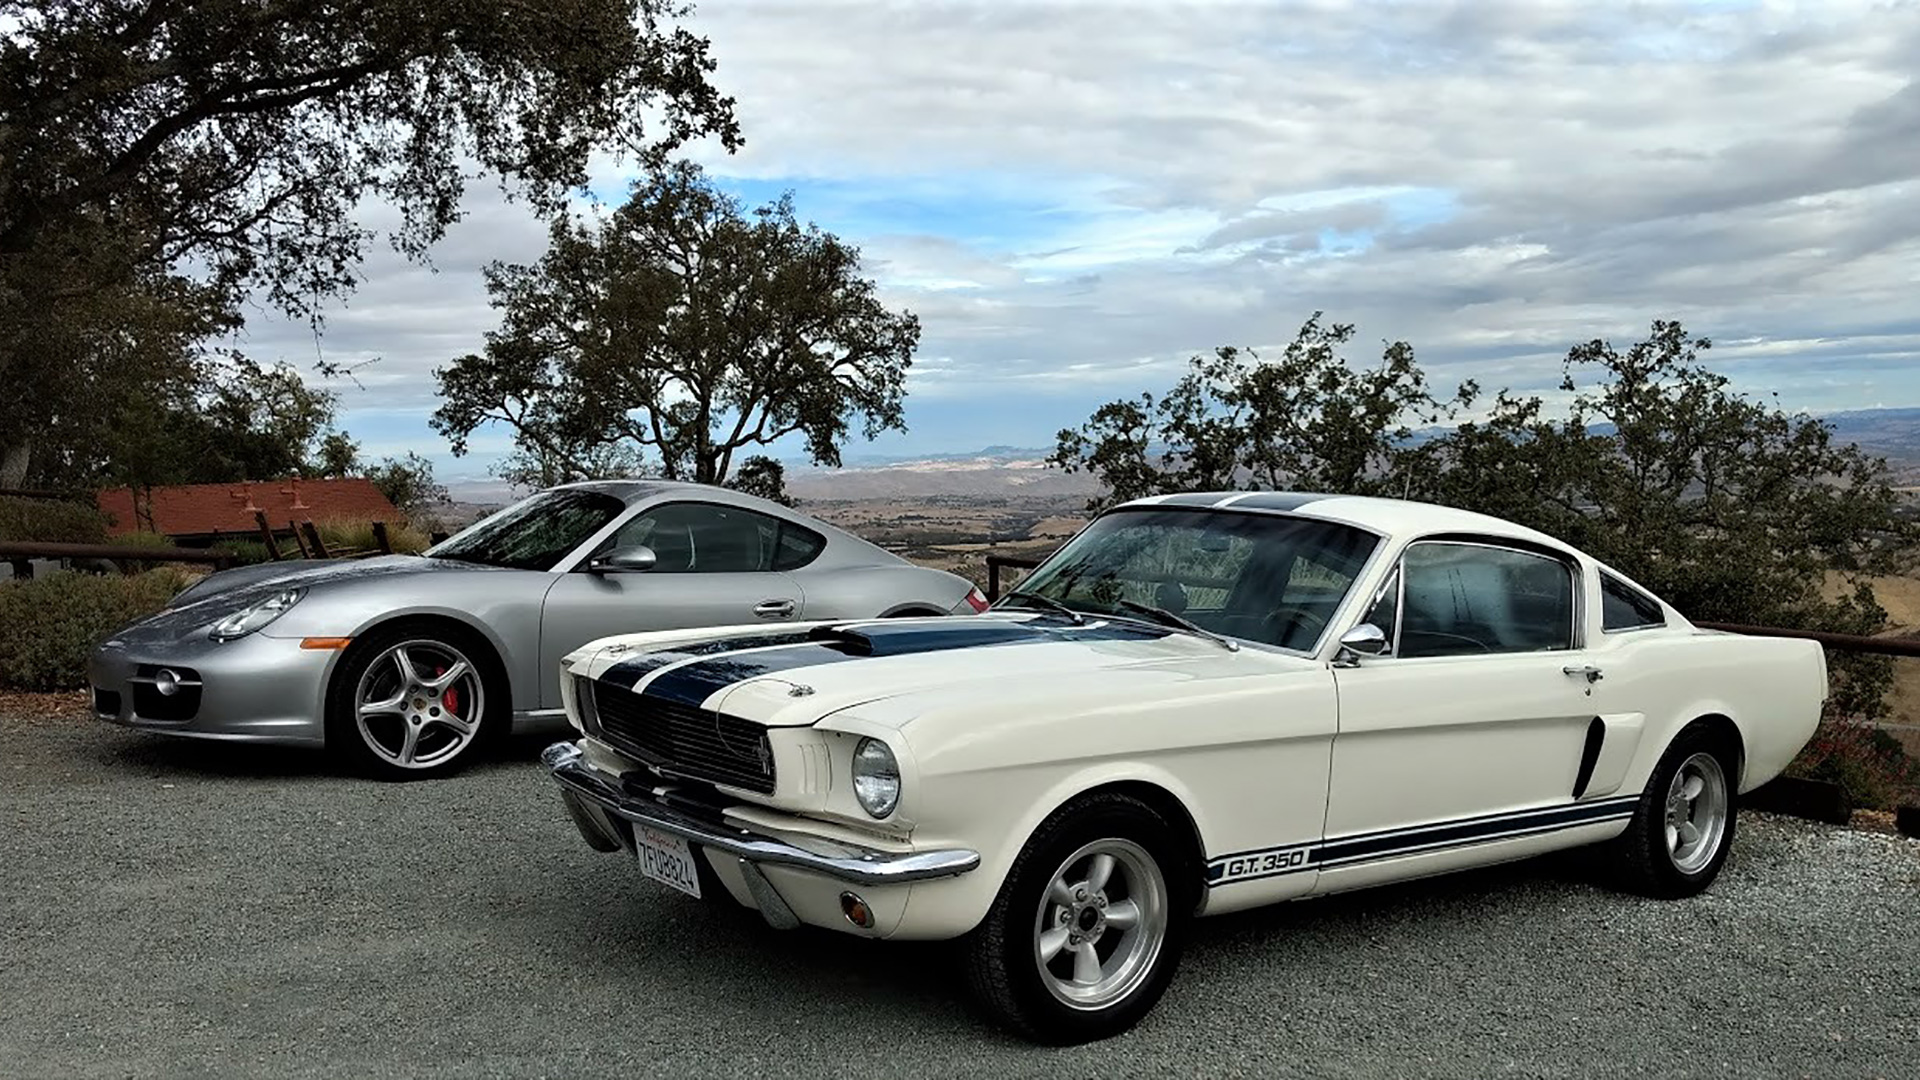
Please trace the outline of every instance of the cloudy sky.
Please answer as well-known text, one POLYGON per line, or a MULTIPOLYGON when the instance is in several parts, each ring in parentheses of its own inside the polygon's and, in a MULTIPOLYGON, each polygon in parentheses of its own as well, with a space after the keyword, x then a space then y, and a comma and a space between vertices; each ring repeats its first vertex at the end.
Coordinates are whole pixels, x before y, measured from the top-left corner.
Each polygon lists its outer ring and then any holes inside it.
MULTIPOLYGON (((1358 360, 1376 359, 1382 339, 1407 339, 1436 380, 1542 390, 1556 382, 1567 346, 1598 335, 1627 342, 1656 317, 1675 317, 1717 342, 1710 359, 1747 390, 1776 391, 1789 409, 1920 405, 1920 7, 1913 3, 1619 3, 1480 0, 1458 3, 880 3, 708 0, 689 22, 713 41, 719 87, 737 98, 747 146, 735 156, 698 146, 690 154, 750 203, 793 190, 800 215, 858 244, 891 303, 914 310, 924 323, 906 411, 911 431, 849 453, 942 454, 997 444, 1040 446, 1102 401, 1171 383, 1190 354, 1221 344, 1278 346, 1316 309, 1359 327, 1358 360)), ((497 432, 457 461, 424 422, 434 405, 431 367, 477 347, 494 322, 477 269, 490 259, 535 260, 544 245, 544 226, 481 185, 428 270, 376 249, 358 295, 331 310, 323 337, 258 315, 245 346, 264 360, 360 362, 359 386, 342 386, 343 423, 373 455, 422 451, 450 478, 479 475, 508 440, 497 432)), ((610 169, 595 188, 619 197, 623 178, 610 169)))

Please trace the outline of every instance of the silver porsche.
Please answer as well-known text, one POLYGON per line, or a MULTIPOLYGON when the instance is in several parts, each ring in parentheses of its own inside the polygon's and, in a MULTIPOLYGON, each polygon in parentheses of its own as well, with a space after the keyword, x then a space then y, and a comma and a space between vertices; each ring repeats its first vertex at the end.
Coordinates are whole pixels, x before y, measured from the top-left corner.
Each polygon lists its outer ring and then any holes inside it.
POLYGON ((177 596, 165 610, 118 631, 95 650, 89 662, 94 711, 106 720, 150 731, 212 739, 325 746, 365 772, 388 780, 445 774, 518 724, 562 715, 559 660, 591 639, 645 630, 778 624, 801 620, 971 614, 987 606, 979 592, 962 577, 912 564, 850 534, 776 503, 722 488, 662 481, 606 481, 553 487, 503 509, 416 556, 271 562, 211 574, 177 596))

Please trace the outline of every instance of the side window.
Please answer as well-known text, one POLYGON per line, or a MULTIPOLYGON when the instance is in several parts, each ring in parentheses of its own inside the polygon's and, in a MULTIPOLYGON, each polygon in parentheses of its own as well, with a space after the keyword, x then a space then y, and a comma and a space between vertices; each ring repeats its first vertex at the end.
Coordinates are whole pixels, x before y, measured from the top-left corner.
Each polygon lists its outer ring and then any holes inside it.
POLYGON ((682 502, 659 505, 630 520, 617 531, 609 546, 645 545, 653 549, 657 558, 654 573, 708 573, 768 571, 775 568, 782 522, 754 511, 714 504, 682 502))
POLYGON ((1603 631, 1644 629, 1665 626, 1665 616, 1660 604, 1651 597, 1609 574, 1602 572, 1601 583, 1603 631))
POLYGON ((1413 544, 1403 558, 1404 591, 1398 653, 1402 658, 1520 652, 1565 649, 1572 647, 1573 575, 1566 565, 1550 557, 1514 549, 1472 544, 1435 542, 1413 544))
POLYGON ((769 523, 777 528, 777 537, 774 542, 773 570, 786 571, 798 569, 810 563, 819 555, 826 545, 826 539, 819 534, 794 524, 766 519, 769 523))

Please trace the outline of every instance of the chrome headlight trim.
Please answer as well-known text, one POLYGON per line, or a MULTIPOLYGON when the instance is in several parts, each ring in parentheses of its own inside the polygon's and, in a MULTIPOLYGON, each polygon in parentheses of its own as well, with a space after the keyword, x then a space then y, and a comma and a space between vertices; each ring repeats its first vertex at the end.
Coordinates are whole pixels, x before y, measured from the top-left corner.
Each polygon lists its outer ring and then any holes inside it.
POLYGON ((850 769, 856 801, 869 816, 880 820, 890 816, 899 806, 901 791, 900 771, 896 757, 884 741, 864 736, 856 746, 850 769))

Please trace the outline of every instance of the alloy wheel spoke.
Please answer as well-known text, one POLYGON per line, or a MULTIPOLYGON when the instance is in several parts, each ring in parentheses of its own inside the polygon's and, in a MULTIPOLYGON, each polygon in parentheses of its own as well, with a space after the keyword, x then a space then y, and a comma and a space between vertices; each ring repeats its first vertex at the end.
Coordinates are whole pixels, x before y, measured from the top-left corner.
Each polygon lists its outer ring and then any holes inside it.
POLYGON ((471 669, 465 660, 457 660, 448 670, 421 684, 427 691, 436 696, 441 694, 456 681, 466 676, 471 669))
POLYGON ((1689 803, 1697 799, 1706 786, 1704 781, 1699 775, 1692 775, 1687 777, 1683 785, 1681 793, 1682 798, 1689 803))
POLYGON ((1095 856, 1089 864, 1086 887, 1091 892, 1099 892, 1105 887, 1115 866, 1115 858, 1110 854, 1102 853, 1095 856))
POLYGON ((1133 899, 1126 899, 1109 904, 1104 913, 1106 923, 1109 927, 1122 930, 1131 928, 1138 924, 1141 910, 1133 899))
POLYGON ((402 745, 396 757, 397 761, 401 764, 406 765, 414 762, 418 746, 420 731, 420 726, 409 722, 404 729, 402 745))
POLYGON ((379 701, 362 703, 357 710, 361 716, 371 716, 404 713, 406 705, 406 695, 403 689, 391 697, 379 701))
POLYGON ((463 738, 471 734, 473 730, 471 722, 450 712, 442 712, 439 716, 430 718, 428 723, 447 727, 463 738))
POLYGON ((403 691, 407 688, 419 685, 422 681, 419 676, 418 671, 405 647, 400 647, 395 649, 392 655, 403 682, 403 691))
POLYGON ((1665 827, 1665 836, 1667 848, 1670 853, 1677 851, 1678 845, 1678 831, 1676 827, 1670 824, 1665 827))
POLYGON ((1043 964, 1051 962, 1066 946, 1070 937, 1070 930, 1063 926, 1056 926, 1041 933, 1038 944, 1040 959, 1043 964))
POLYGON ((1700 831, 1691 821, 1681 823, 1678 827, 1678 834, 1680 839, 1686 846, 1691 847, 1698 843, 1701 837, 1700 831))
POLYGON ((1065 906, 1072 905, 1074 898, 1072 889, 1063 876, 1054 880, 1050 886, 1048 895, 1050 900, 1055 904, 1065 906))
POLYGON ((1083 941, 1075 950, 1073 981, 1078 984, 1091 985, 1099 981, 1102 973, 1100 959, 1093 943, 1089 941, 1083 941))

